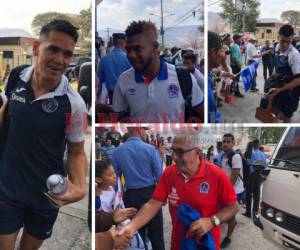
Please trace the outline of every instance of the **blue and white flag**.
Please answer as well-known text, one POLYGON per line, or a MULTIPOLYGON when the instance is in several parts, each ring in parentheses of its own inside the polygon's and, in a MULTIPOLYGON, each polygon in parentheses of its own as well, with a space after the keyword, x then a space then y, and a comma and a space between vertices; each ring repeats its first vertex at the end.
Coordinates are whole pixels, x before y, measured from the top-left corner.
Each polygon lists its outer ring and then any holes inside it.
POLYGON ((244 88, 245 92, 248 92, 250 89, 256 73, 256 71, 259 65, 259 64, 258 60, 257 62, 254 62, 247 67, 242 70, 240 74, 241 77, 244 84, 244 88))

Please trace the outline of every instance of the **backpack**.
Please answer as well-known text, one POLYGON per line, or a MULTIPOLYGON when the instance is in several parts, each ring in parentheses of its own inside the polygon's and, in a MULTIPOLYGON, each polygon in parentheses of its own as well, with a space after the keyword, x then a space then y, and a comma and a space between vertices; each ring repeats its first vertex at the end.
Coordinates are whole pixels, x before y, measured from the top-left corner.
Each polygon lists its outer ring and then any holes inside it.
POLYGON ((197 116, 193 110, 192 103, 192 87, 193 89, 192 79, 189 71, 182 67, 176 67, 176 71, 179 83, 183 97, 185 101, 185 122, 187 122, 190 118, 195 117, 193 118, 197 117, 197 116))
MULTIPOLYGON (((238 178, 239 177, 243 182, 245 187, 248 178, 249 170, 249 166, 246 158, 240 153, 238 153, 232 150, 227 156, 228 160, 228 164, 231 169, 232 169, 232 159, 234 155, 239 154, 241 156, 242 162, 242 169, 243 177, 239 174, 238 178)), ((225 154, 223 154, 222 159, 224 155, 225 154)))
POLYGON ((15 87, 19 79, 19 75, 22 70, 30 66, 31 65, 22 65, 18 66, 13 69, 12 70, 8 78, 5 93, 7 97, 7 105, 4 111, 3 120, 3 125, 1 129, 0 127, 0 159, 2 154, 3 153, 6 142, 9 125, 8 112, 9 101, 11 94, 15 87))

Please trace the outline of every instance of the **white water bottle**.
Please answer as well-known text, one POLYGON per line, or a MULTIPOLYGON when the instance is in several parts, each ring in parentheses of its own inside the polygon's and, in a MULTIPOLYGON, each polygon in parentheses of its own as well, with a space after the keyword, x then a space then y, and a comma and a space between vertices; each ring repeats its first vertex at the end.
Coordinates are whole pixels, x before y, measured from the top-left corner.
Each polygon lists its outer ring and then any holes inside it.
POLYGON ((65 194, 67 190, 67 182, 63 176, 58 174, 53 174, 47 178, 47 182, 46 183, 48 190, 52 192, 55 196, 59 196, 65 194))

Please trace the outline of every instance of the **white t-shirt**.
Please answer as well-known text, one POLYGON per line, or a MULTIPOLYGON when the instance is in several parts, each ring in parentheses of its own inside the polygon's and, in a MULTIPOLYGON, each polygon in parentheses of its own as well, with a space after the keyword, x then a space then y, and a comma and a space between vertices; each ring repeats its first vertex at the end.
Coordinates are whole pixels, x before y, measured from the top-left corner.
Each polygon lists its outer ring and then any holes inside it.
POLYGON ((167 142, 165 145, 166 153, 167 156, 172 156, 172 152, 171 147, 172 147, 172 143, 167 142))
MULTIPOLYGON (((233 169, 240 169, 240 175, 243 179, 243 175, 242 166, 243 168, 242 160, 241 156, 239 154, 235 154, 232 158, 232 169, 230 167, 228 163, 228 158, 225 156, 223 157, 221 165, 222 165, 222 168, 226 173, 229 178, 231 177, 232 170, 233 169)), ((238 177, 235 183, 234 187, 236 194, 242 193, 244 190, 243 182, 240 177, 238 177)))
POLYGON ((204 77, 202 73, 197 69, 195 67, 195 69, 193 74, 196 79, 198 84, 201 89, 202 93, 204 93, 204 77))
MULTIPOLYGON (((118 79, 114 92, 113 99, 113 108, 115 112, 120 112, 130 110, 130 118, 132 122, 147 122, 151 123, 161 122, 165 123, 170 122, 184 122, 184 117, 185 103, 178 80, 175 66, 164 62, 161 64, 160 71, 157 77, 147 84, 144 81, 142 75, 138 73, 132 68, 122 73, 118 79)), ((191 73, 192 83, 192 104, 193 108, 203 105, 203 94, 194 76, 191 73)))
POLYGON ((106 212, 113 212, 114 201, 115 199, 116 193, 112 186, 111 188, 110 186, 110 190, 106 191, 102 191, 100 197, 101 205, 100 210, 102 210, 106 212))
POLYGON ((257 51, 255 46, 253 46, 255 45, 249 42, 247 45, 246 49, 247 57, 248 60, 257 60, 257 59, 253 57, 256 55, 257 55, 257 51))
MULTIPOLYGON (((297 75, 300 74, 300 54, 297 49, 290 45, 289 47, 284 53, 280 52, 280 55, 283 55, 288 56, 288 61, 289 65, 291 68, 293 75, 297 75)), ((279 44, 278 44, 275 49, 276 52, 280 51, 279 50, 279 44)))

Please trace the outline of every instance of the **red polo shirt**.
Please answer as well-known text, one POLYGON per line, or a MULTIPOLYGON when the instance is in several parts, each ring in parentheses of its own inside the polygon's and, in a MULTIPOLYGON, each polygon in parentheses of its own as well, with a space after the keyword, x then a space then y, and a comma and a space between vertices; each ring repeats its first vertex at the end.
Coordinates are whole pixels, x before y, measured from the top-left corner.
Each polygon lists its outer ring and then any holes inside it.
MULTIPOLYGON (((174 164, 165 169, 153 194, 153 199, 162 202, 169 201, 169 209, 172 220, 172 224, 173 226, 172 231, 171 250, 180 250, 180 242, 183 232, 183 224, 179 221, 176 220, 178 209, 181 204, 187 204, 189 205, 200 213, 202 217, 210 217, 218 213, 223 205, 231 205, 236 203, 236 194, 230 181, 226 174, 223 170, 216 166, 203 160, 201 160, 199 171, 187 181, 178 169, 177 171, 176 165, 174 164)), ((215 243, 216 249, 220 249, 220 235, 221 231, 220 226, 211 230, 215 243)))

